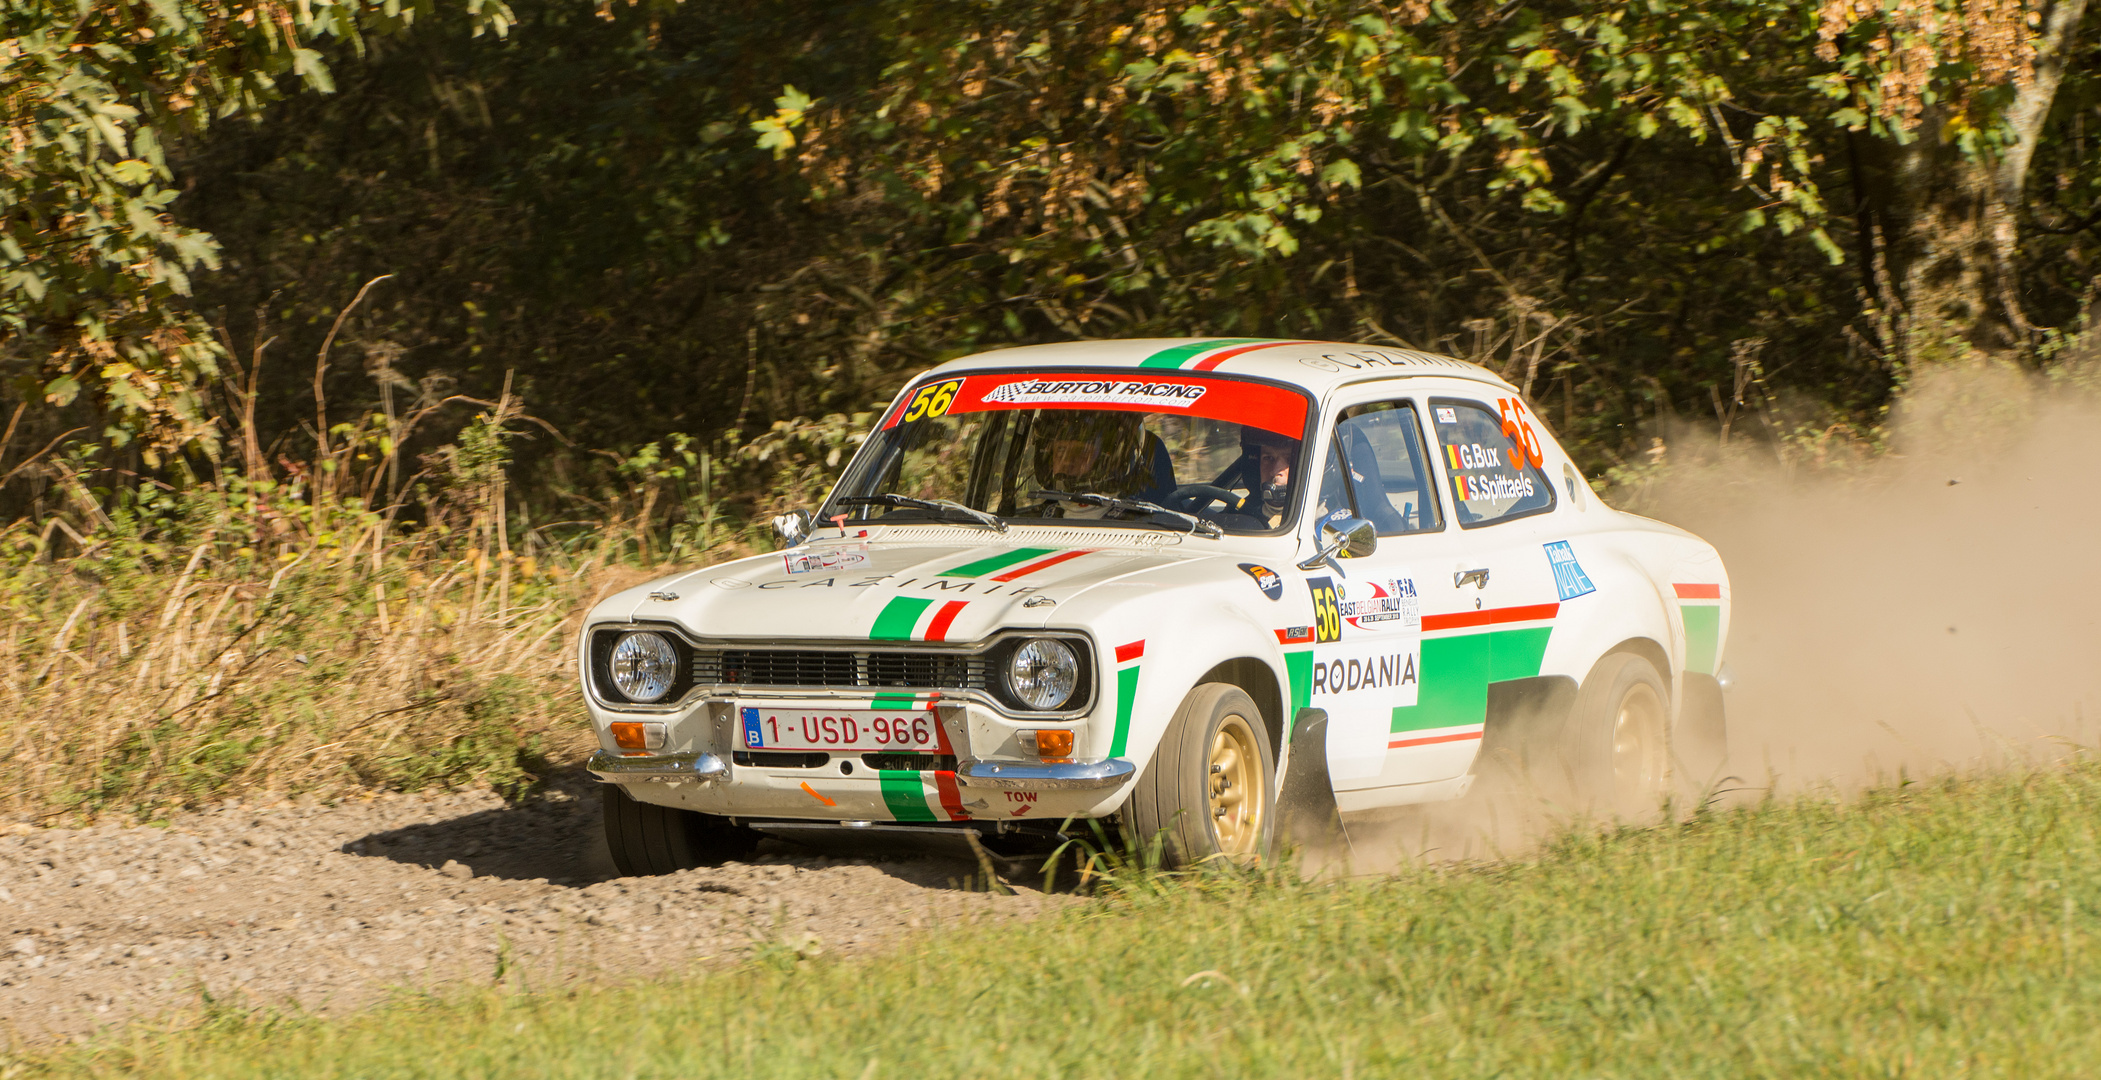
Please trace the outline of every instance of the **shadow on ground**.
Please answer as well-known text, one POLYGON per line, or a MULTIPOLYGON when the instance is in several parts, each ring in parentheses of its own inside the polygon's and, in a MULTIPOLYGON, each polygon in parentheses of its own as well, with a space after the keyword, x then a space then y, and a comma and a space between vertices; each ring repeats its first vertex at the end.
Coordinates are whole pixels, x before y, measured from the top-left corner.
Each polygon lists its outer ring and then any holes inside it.
MULTIPOLYGON (((449 864, 455 876, 525 881, 580 887, 620 877, 604 842, 598 781, 580 769, 557 773, 530 797, 513 804, 449 819, 367 834, 344 844, 341 851, 445 872, 449 864)), ((895 879, 929 889, 984 890, 984 869, 966 843, 873 835, 864 837, 816 837, 803 844, 772 837, 762 841, 751 863, 843 864, 866 864, 895 879)), ((1041 886, 1040 860, 991 857, 999 878, 1020 887, 1041 886)))

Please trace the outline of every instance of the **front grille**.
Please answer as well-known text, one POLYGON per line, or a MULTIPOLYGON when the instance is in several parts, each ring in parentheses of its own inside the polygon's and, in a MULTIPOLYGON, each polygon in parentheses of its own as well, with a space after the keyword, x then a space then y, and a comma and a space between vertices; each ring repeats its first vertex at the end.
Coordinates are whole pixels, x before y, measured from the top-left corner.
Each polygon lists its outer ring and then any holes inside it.
POLYGON ((696 684, 791 688, 874 688, 987 690, 991 682, 991 667, 985 656, 927 652, 742 649, 695 649, 692 678, 696 684))
POLYGON ((915 754, 909 753, 866 753, 860 758, 867 767, 880 771, 891 770, 914 771, 955 771, 958 759, 953 755, 915 754))
POLYGON ((830 763, 830 755, 823 752, 733 751, 733 764, 751 767, 792 768, 807 769, 822 767, 830 763))

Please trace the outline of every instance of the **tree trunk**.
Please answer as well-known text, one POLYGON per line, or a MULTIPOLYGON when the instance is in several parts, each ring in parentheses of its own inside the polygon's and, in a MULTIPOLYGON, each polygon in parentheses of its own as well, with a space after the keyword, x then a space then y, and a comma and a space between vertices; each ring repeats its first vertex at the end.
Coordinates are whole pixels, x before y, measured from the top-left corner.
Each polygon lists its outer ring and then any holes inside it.
POLYGON ((1942 133, 1952 116, 1945 107, 1927 109, 1911 143, 1902 146, 1879 140, 1871 145, 1861 179, 1869 197, 1872 230, 1878 242, 1877 300, 1895 358, 1906 364, 1953 358, 1969 351, 2002 352, 2030 345, 2034 329, 2021 306, 2015 258, 2018 241, 2017 214, 2030 161, 2048 117, 2088 0, 2052 0, 2041 9, 2031 78, 2017 87, 2004 116, 2015 140, 1992 158, 1974 159, 1942 133))

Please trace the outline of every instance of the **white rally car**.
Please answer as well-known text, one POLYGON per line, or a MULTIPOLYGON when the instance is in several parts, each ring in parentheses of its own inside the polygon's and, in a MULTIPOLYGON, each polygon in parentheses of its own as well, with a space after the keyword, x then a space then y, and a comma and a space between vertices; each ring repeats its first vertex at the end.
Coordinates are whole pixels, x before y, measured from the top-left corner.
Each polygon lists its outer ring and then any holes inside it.
POLYGON ((1695 751, 1709 755, 1722 739, 1718 667, 1729 621, 1730 585, 1714 548, 1684 531, 1603 506, 1512 385, 1473 363, 1393 348, 1300 341, 1204 339, 1082 342, 1002 350, 945 363, 913 381, 882 416, 822 508, 777 520, 786 550, 680 573, 616 595, 593 609, 579 639, 584 696, 602 748, 588 766, 605 783, 607 839, 624 873, 667 872, 740 855, 759 837, 844 829, 972 830, 987 839, 1086 818, 1114 818, 1179 861, 1263 853, 1275 835, 1281 790, 1345 814, 1460 796, 1494 762, 1563 781, 1615 811, 1655 805, 1695 751))

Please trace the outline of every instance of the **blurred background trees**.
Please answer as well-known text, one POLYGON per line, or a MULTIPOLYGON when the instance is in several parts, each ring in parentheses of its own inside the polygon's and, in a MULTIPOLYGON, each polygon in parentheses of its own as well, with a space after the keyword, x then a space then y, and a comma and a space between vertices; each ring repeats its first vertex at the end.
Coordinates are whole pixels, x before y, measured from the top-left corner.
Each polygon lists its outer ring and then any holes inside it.
POLYGON ((928 363, 988 346, 1087 337, 1212 334, 1382 341, 1477 359, 1510 377, 1593 468, 1626 460, 1670 417, 1704 418, 1773 441, 1871 429, 1914 367, 1984 354, 2038 367, 2059 358, 2093 308, 2101 227, 2097 19, 2082 0, 1869 0, 1502 4, 1280 0, 1211 5, 1043 0, 440 3, 26 0, 0 14, 8 144, 0 171, 0 513, 51 543, 127 497, 144 512, 199 486, 314 506, 338 498, 399 524, 483 521, 482 534, 623 514, 671 539, 814 494, 868 412, 928 363), (490 496, 485 464, 498 444, 509 479, 490 496))

